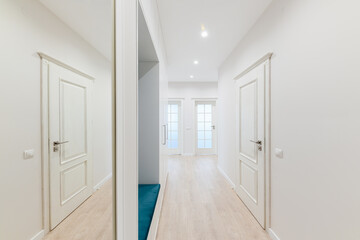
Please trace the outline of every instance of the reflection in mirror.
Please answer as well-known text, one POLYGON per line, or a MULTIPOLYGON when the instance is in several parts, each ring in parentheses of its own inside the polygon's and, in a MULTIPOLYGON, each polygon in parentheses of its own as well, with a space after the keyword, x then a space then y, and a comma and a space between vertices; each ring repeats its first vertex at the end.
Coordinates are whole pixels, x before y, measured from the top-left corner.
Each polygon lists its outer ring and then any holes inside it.
POLYGON ((7 211, 1 211, 1 223, 0 239, 113 239, 113 186, 112 182, 113 142, 112 130, 113 102, 112 96, 113 82, 112 70, 113 4, 112 0, 33 0, 2 0, 0 6, 1 37, 2 54, 0 61, 6 65, 1 68, 2 76, 15 85, 8 84, 3 88, 7 91, 1 94, 16 112, 1 113, 13 119, 14 133, 10 129, 4 135, 11 136, 20 132, 16 146, 23 146, 30 149, 25 150, 26 161, 17 160, 20 151, 9 141, 7 157, 12 163, 4 161, 4 166, 10 174, 16 176, 15 180, 7 179, 10 190, 3 195, 12 196, 8 199, 3 198, 7 211))

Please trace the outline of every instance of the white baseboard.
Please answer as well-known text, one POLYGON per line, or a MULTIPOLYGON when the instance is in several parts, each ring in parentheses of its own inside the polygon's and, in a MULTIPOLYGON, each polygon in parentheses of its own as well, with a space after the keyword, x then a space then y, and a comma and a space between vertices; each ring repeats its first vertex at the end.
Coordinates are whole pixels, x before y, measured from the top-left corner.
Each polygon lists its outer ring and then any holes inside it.
POLYGON ((271 239, 274 240, 280 240, 280 239, 271 228, 268 228, 267 231, 268 232, 271 239))
POLYGON ((30 239, 31 240, 42 240, 44 237, 44 230, 41 230, 40 232, 35 235, 35 236, 30 239))
POLYGON ((112 177, 112 173, 111 173, 107 176, 97 184, 93 187, 94 192, 95 191, 99 189, 112 177))
POLYGON ((167 173, 163 184, 161 184, 160 191, 157 200, 153 216, 148 234, 147 240, 156 240, 159 223, 160 218, 161 214, 164 197, 167 186, 168 173, 167 173))
POLYGON ((224 171, 218 166, 217 167, 219 171, 231 186, 234 190, 235 186, 235 185, 224 171))
POLYGON ((182 156, 195 156, 195 153, 183 153, 182 156))

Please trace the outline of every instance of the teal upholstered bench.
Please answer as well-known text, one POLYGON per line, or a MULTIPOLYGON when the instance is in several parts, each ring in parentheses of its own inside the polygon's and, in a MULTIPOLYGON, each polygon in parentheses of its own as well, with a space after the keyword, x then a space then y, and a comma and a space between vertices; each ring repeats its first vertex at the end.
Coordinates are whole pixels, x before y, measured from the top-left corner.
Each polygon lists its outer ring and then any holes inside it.
POLYGON ((150 227, 155 208, 160 188, 160 184, 156 184, 144 185, 140 184, 138 188, 138 212, 139 210, 138 223, 138 239, 141 240, 146 240, 150 227))

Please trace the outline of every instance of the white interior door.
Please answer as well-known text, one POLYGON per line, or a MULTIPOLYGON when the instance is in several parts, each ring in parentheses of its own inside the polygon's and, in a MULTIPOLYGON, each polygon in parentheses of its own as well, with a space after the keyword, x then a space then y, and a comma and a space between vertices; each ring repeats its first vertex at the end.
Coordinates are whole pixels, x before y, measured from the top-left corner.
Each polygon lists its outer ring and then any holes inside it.
POLYGON ((181 102, 179 101, 169 101, 168 104, 168 140, 167 144, 169 152, 170 155, 179 154, 181 154, 182 148, 182 129, 181 118, 182 120, 181 112, 182 114, 181 107, 181 102))
POLYGON ((195 105, 196 110, 196 153, 200 155, 205 155, 216 154, 217 144, 217 140, 216 117, 216 106, 215 101, 197 101, 195 105))
POLYGON ((54 64, 49 64, 49 144, 50 188, 50 227, 53 229, 92 194, 92 166, 91 133, 90 129, 91 120, 90 105, 92 81, 76 73, 54 64))
POLYGON ((262 64, 245 75, 237 81, 236 86, 237 131, 237 175, 236 192, 255 217, 263 228, 265 225, 265 151, 264 147, 265 133, 265 74, 265 65, 262 64))

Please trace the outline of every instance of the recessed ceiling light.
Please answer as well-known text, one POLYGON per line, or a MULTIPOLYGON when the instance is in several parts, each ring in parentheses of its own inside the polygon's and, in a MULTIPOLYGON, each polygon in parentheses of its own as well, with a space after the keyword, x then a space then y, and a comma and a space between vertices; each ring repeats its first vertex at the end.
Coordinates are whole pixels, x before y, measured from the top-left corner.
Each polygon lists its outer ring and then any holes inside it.
POLYGON ((190 75, 190 78, 193 79, 194 77, 194 75, 190 75))
POLYGON ((205 28, 203 24, 201 24, 201 35, 204 39, 205 38, 208 36, 208 33, 205 28))
POLYGON ((198 60, 194 60, 194 64, 196 65, 200 63, 199 62, 198 60))

